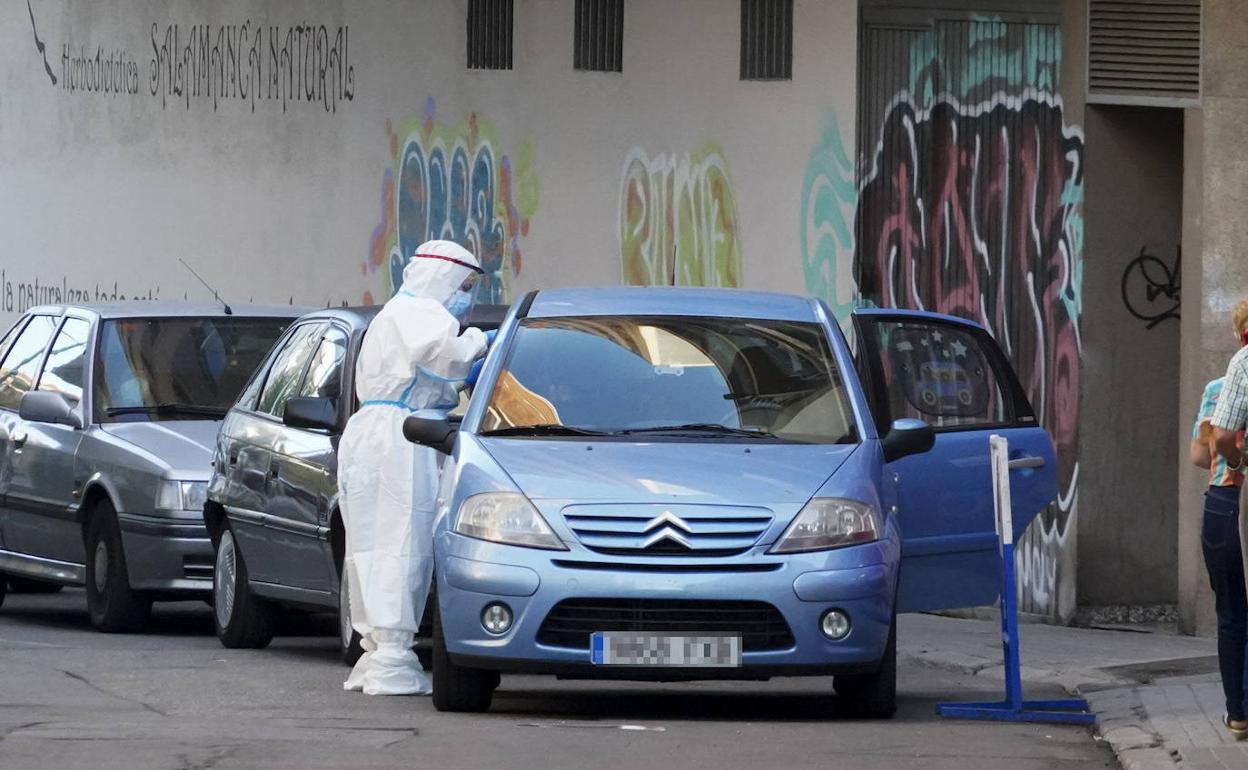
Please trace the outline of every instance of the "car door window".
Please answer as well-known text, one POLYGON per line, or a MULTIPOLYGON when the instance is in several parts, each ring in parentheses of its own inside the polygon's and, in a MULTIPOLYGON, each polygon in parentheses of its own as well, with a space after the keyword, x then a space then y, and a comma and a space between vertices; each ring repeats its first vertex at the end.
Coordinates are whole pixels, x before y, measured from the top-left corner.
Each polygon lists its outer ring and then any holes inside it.
POLYGON ((347 335, 336 326, 330 326, 323 336, 311 361, 298 395, 305 397, 329 398, 337 401, 341 388, 343 363, 346 357, 347 335))
POLYGON ((14 342, 0 369, 0 408, 17 410, 23 395, 34 386, 45 351, 59 320, 54 316, 34 315, 14 342))
POLYGON ((84 376, 84 364, 90 327, 89 321, 72 317, 66 319, 53 343, 36 389, 60 393, 73 402, 79 402, 82 397, 84 376))
POLYGON ((262 390, 257 406, 257 411, 269 414, 279 418, 283 416, 286 400, 297 392, 310 357, 315 350, 323 327, 320 322, 298 326, 288 339, 285 345, 274 361, 262 390))
POLYGON ((1013 424, 1022 414, 1030 414, 1030 409, 998 367, 991 341, 977 329, 952 323, 939 323, 926 319, 912 320, 873 320, 860 326, 864 334, 873 336, 868 347, 876 352, 872 375, 881 381, 873 390, 882 425, 903 418, 917 418, 927 422, 938 430, 970 429, 1013 424))
POLYGON ((11 326, 0 340, 0 362, 2 362, 15 341, 21 332, 27 319, 22 317, 18 322, 11 326))

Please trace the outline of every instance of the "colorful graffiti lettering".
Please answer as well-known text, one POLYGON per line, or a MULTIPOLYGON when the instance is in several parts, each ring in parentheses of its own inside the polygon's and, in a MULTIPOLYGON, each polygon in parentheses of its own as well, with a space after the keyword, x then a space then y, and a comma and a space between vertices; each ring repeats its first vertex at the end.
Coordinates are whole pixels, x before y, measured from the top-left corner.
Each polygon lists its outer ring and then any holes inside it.
POLYGON ((698 154, 680 156, 663 153, 650 157, 642 149, 633 149, 625 160, 620 191, 620 249, 624 283, 632 285, 664 285, 738 287, 741 274, 735 203, 726 162, 718 149, 710 145, 698 154))
POLYGON ((909 47, 909 79, 904 88, 913 104, 926 107, 948 97, 969 101, 997 94, 1019 94, 1025 87, 1046 94, 1057 94, 1062 50, 1060 30, 1053 26, 1037 24, 1008 24, 996 18, 977 16, 968 21, 940 24, 934 30, 915 36, 909 47))
MULTIPOLYGON (((975 319, 986 326, 1004 347, 1057 447, 1064 500, 1073 500, 1078 444, 1079 337, 1076 267, 1079 257, 1078 225, 1072 215, 1081 197, 1083 145, 1081 134, 1065 125, 1061 103, 1035 94, 1025 99, 1005 98, 969 107, 945 100, 924 111, 900 99, 884 121, 881 145, 894 151, 878 153, 873 171, 861 187, 856 226, 859 237, 856 271, 859 289, 883 306, 926 309, 975 319)), ((1026 572, 1044 582, 1030 588, 1034 601, 1048 607, 1054 593, 1047 570, 1026 572)), ((1040 526, 1066 532, 1074 507, 1067 504, 1043 519, 1040 526)))
POLYGON ((366 275, 385 267, 387 297, 402 284, 402 270, 419 244, 430 239, 445 239, 460 243, 475 254, 486 272, 477 287, 477 299, 484 302, 502 302, 507 298, 510 282, 522 269, 520 239, 528 233, 529 221, 537 206, 537 181, 531 169, 531 146, 521 143, 514 166, 509 156, 499 154, 499 144, 489 127, 479 122, 475 113, 459 124, 448 126, 437 123, 434 100, 428 99, 421 119, 404 123, 396 133, 387 121, 390 146, 396 165, 384 172, 382 190, 382 219, 371 235, 368 259, 364 266, 366 275))
POLYGON ((803 189, 802 250, 807 290, 827 300, 841 317, 857 303, 932 310, 964 316, 985 324, 1006 351, 1058 449, 1061 485, 1058 502, 1035 522, 1017 547, 1022 608, 1056 617, 1074 606, 1074 582, 1063 577, 1076 514, 1081 290, 1083 235, 1083 137, 1077 128, 1067 125, 1057 85, 1061 56, 1060 33, 1056 26, 975 18, 937 21, 924 31, 882 31, 881 36, 908 34, 899 65, 886 103, 877 101, 881 123, 861 123, 856 192, 851 192, 851 173, 835 118, 830 118, 809 161, 803 189))
POLYGON ((809 292, 826 300, 839 320, 844 324, 850 311, 857 303, 857 290, 852 270, 853 236, 852 232, 857 195, 853 165, 845 151, 837 119, 831 114, 821 130, 821 141, 812 152, 807 165, 802 197, 801 247, 806 287, 809 292))

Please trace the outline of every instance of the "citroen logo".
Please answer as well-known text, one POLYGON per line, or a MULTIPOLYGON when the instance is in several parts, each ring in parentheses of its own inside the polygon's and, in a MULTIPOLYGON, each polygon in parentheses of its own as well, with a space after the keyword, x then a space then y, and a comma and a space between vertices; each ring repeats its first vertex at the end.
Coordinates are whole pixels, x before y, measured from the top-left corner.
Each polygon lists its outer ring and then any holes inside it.
POLYGON ((687 549, 693 549, 692 545, 685 535, 692 534, 692 530, 684 520, 670 511, 664 511, 659 515, 653 518, 644 525, 643 532, 648 534, 642 545, 643 550, 665 540, 669 540, 682 546, 687 549))

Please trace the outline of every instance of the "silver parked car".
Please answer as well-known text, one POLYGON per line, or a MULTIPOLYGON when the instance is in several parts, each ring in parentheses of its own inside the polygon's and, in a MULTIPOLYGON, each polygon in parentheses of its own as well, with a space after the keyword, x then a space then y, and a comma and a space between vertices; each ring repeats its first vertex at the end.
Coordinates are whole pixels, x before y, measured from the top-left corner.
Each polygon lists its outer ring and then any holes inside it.
POLYGON ((91 623, 101 631, 134 631, 144 625, 154 599, 211 598, 213 550, 202 519, 215 441, 220 422, 270 348, 301 310, 291 307, 272 308, 144 301, 103 305, 42 306, 28 311, 0 340, 0 602, 6 584, 85 585, 91 623))

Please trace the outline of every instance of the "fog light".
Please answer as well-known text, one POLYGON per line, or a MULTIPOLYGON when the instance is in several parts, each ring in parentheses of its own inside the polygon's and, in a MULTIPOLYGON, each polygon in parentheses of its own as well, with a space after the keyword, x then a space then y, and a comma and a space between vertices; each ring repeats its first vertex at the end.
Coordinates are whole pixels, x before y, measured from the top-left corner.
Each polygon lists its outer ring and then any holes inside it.
POLYGON ((506 633, 511 627, 513 620, 512 612, 507 605, 500 603, 493 603, 486 606, 481 615, 481 623, 485 630, 492 634, 500 635, 506 633))
POLYGON ((851 625, 848 615, 842 611, 833 609, 824 613, 820 622, 821 632, 831 640, 838 641, 846 637, 850 630, 851 625))

